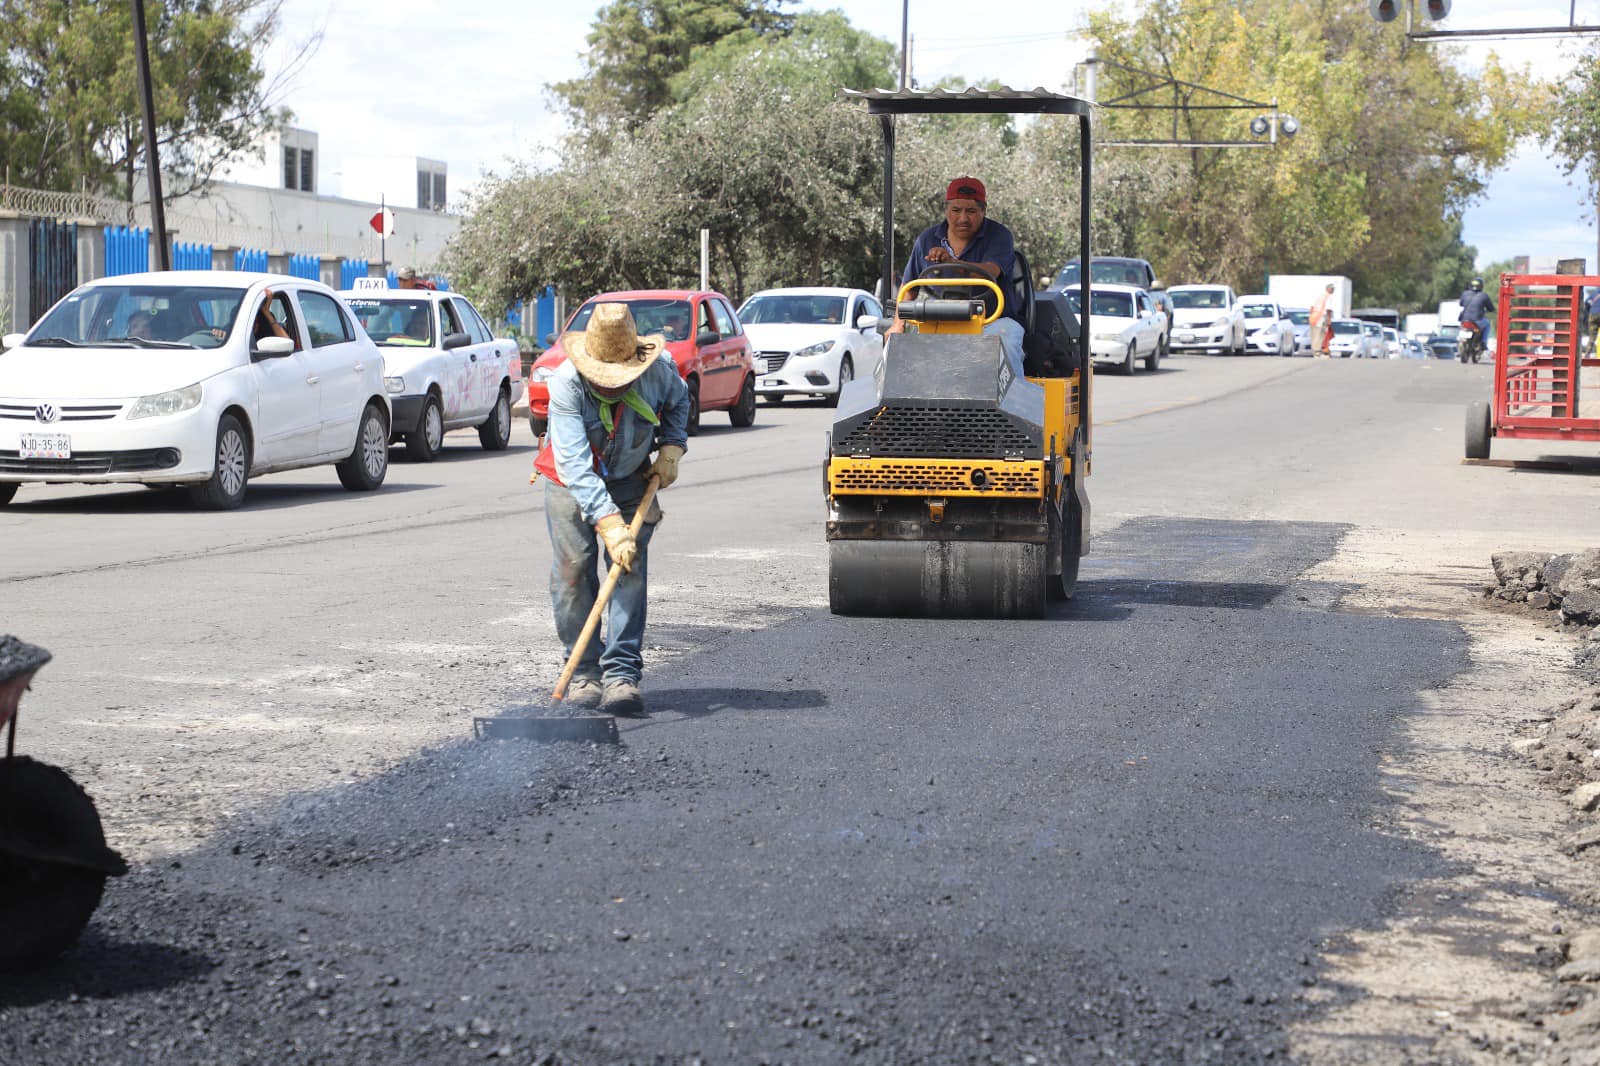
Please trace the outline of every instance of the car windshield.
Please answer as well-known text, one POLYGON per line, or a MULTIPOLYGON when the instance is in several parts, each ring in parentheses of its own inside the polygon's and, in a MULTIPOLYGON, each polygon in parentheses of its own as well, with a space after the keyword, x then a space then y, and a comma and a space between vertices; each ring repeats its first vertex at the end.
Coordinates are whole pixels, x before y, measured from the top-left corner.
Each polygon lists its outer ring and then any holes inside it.
POLYGON ((1335 335, 1355 335, 1361 333, 1361 323, 1349 320, 1335 320, 1332 324, 1332 330, 1335 335))
POLYGON ((781 294, 751 297, 739 310, 739 319, 746 325, 786 323, 803 324, 838 324, 844 321, 846 298, 834 296, 781 294))
POLYGON ((433 343, 433 330, 431 301, 422 299, 384 298, 347 298, 346 303, 369 336, 377 345, 399 347, 428 346, 433 343))
MULTIPOLYGON (((1144 287, 1148 279, 1142 266, 1135 264, 1103 261, 1099 259, 1091 259, 1090 283, 1113 284, 1125 284, 1144 287)), ((1056 283, 1059 288, 1079 283, 1080 265, 1076 260, 1065 265, 1057 276, 1056 283)))
POLYGON ((1289 309, 1285 311, 1286 316, 1297 326, 1309 325, 1309 311, 1305 309, 1289 309))
POLYGON ((1171 290, 1169 294, 1175 307, 1179 309, 1226 309, 1228 305, 1226 290, 1215 290, 1171 290))
MULTIPOLYGON (((1125 292, 1102 292, 1091 289, 1091 312, 1092 316, 1133 318, 1131 295, 1125 292)), ((1081 310, 1080 294, 1075 290, 1068 290, 1066 294, 1069 303, 1075 314, 1081 310)))
MULTIPOLYGON (((669 298, 636 298, 623 300, 608 300, 602 302, 619 302, 627 305, 635 321, 635 327, 641 337, 659 333, 664 335, 668 341, 686 340, 692 337, 692 309, 689 300, 669 298)), ((597 304, 601 301, 591 300, 580 308, 568 326, 568 331, 583 332, 597 304)))
POLYGON ((1453 339, 1458 336, 1461 328, 1457 325, 1441 325, 1438 331, 1438 335, 1447 339, 1453 339))
POLYGON ((1277 318, 1276 308, 1269 304, 1248 304, 1242 304, 1242 313, 1245 318, 1277 318))
POLYGON ((69 294, 28 334, 28 346, 208 349, 220 347, 231 332, 246 291, 242 289, 200 286, 107 284, 83 287, 69 294))

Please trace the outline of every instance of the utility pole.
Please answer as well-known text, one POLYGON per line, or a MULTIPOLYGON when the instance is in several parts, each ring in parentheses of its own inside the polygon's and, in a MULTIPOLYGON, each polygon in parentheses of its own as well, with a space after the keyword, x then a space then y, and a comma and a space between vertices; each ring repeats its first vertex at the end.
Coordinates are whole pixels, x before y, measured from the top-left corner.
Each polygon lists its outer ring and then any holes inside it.
POLYGON ((166 271, 171 270, 171 256, 165 221, 153 96, 144 4, 143 0, 131 0, 137 64, 138 85, 142 104, 147 176, 151 203, 152 223, 156 242, 159 270, 166 271))
POLYGON ((900 89, 904 91, 910 87, 909 15, 909 6, 910 0, 903 0, 902 5, 901 65, 900 89))

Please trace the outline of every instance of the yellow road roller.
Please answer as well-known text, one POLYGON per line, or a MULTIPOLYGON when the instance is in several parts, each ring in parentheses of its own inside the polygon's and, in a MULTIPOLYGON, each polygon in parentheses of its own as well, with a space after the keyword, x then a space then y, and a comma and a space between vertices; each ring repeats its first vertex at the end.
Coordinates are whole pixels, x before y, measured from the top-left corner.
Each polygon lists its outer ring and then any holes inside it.
MULTIPOLYGON (((920 278, 906 279, 897 292, 896 310, 906 332, 890 335, 880 373, 844 388, 828 440, 825 476, 830 607, 837 614, 880 616, 1042 618, 1049 600, 1072 596, 1081 556, 1089 551, 1089 503, 1083 482, 1090 470, 1092 375, 1078 318, 1063 292, 1035 293, 1026 259, 1019 249, 1010 275, 994 281, 974 266, 957 262, 937 263, 920 278), (997 339, 980 332, 1010 306, 1022 309, 1026 378, 1015 377, 997 339)), ((1082 261, 1089 261, 1089 103, 1078 98, 1037 91, 873 90, 846 94, 864 100, 881 121, 885 144, 884 288, 891 292, 894 265, 893 216, 893 140, 895 115, 932 113, 1040 113, 1078 116, 1081 152, 1079 227, 1082 261)), ((1088 271, 1080 277, 1077 306, 1089 307, 1088 271)))

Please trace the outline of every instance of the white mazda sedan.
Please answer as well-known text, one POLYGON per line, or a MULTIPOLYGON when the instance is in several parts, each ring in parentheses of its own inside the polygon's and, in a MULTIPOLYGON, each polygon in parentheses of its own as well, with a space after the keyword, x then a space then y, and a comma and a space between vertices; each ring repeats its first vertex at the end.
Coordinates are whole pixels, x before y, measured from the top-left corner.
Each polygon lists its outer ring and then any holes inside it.
MULTIPOLYGON (((1134 375, 1137 360, 1143 359, 1147 370, 1156 371, 1160 362, 1160 344, 1165 317, 1157 308, 1148 291, 1133 285, 1095 284, 1091 281, 1089 326, 1090 340, 1089 349, 1093 360, 1116 363, 1124 375, 1134 375)), ((1064 292, 1074 313, 1081 314, 1080 289, 1070 285, 1064 292)))
POLYGON ((185 271, 114 276, 82 285, 57 303, 27 334, 6 335, 0 357, 0 506, 11 501, 23 483, 184 485, 203 509, 232 509, 242 504, 251 476, 330 462, 347 489, 365 492, 380 487, 387 473, 390 408, 383 383, 383 358, 331 289, 312 280, 256 273, 185 271))
POLYGON ((883 357, 883 333, 890 323, 883 318, 883 310, 871 294, 859 289, 813 287, 761 290, 747 299, 737 313, 754 350, 757 395, 774 403, 789 395, 815 395, 829 397, 835 404, 843 386, 855 378, 872 376, 883 357))

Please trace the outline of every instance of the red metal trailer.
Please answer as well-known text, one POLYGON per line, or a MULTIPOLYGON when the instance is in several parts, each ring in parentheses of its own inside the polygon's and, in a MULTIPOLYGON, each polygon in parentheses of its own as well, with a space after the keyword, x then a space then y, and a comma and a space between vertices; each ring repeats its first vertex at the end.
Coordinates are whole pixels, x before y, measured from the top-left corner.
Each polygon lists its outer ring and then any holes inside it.
POLYGON ((1600 417, 1580 417, 1580 370, 1600 367, 1600 358, 1583 357, 1584 288, 1600 285, 1600 276, 1562 275, 1503 275, 1497 307, 1497 347, 1492 401, 1473 401, 1466 414, 1465 453, 1468 459, 1489 459, 1491 438, 1600 442, 1600 417))

